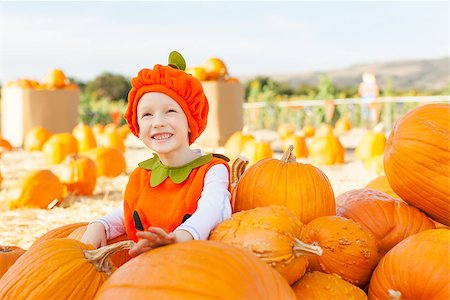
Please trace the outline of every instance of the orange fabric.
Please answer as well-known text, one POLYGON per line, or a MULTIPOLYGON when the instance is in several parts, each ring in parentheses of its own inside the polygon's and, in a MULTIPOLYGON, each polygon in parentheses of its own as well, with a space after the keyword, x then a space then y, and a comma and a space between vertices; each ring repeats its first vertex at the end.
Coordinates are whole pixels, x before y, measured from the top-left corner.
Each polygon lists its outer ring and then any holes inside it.
POLYGON ((132 87, 128 95, 128 106, 124 116, 128 123, 132 133, 139 138, 139 128, 137 114, 137 106, 140 99, 145 93, 152 92, 160 92, 169 96, 177 102, 181 107, 186 115, 191 132, 188 143, 192 144, 196 139, 206 128, 209 106, 200 81, 191 75, 180 70, 167 66, 156 64, 152 70, 148 69, 143 69, 137 74, 139 75, 131 80, 132 87))
MULTIPOLYGON (((150 180, 151 170, 147 170, 139 167, 135 169, 129 178, 124 197, 124 216, 126 232, 129 238, 137 242, 136 231, 133 218, 133 212, 137 211, 142 222, 144 230, 152 226, 163 228, 167 232, 171 232, 181 225, 183 217, 187 214, 193 215, 197 208, 197 203, 200 198, 204 183, 204 179, 207 172, 212 166, 219 164, 224 164, 229 172, 229 166, 224 160, 214 157, 210 162, 197 168, 192 170, 188 178, 183 182, 179 184, 175 184, 168 178, 156 187, 150 187, 150 180)), ((229 184, 228 190, 231 189, 229 184)))

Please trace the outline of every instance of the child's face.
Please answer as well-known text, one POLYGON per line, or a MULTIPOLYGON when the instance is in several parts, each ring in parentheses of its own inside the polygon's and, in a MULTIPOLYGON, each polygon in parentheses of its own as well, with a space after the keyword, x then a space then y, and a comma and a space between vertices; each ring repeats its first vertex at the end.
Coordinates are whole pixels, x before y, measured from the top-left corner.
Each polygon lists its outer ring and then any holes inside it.
POLYGON ((185 147, 189 148, 189 128, 187 118, 179 104, 170 97, 163 93, 155 92, 151 92, 143 95, 138 104, 137 113, 139 128, 139 136, 147 147, 160 154, 169 154, 185 147))

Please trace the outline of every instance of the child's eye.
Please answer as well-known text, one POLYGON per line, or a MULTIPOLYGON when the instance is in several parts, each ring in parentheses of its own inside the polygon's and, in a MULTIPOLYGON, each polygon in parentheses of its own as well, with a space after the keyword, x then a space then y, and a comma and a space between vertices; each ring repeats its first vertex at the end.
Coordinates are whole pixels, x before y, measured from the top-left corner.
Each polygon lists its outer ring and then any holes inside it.
POLYGON ((152 116, 152 114, 148 113, 146 113, 142 115, 142 118, 148 116, 152 116))
POLYGON ((168 110, 168 113, 176 112, 177 111, 173 109, 169 109, 171 110, 168 110))

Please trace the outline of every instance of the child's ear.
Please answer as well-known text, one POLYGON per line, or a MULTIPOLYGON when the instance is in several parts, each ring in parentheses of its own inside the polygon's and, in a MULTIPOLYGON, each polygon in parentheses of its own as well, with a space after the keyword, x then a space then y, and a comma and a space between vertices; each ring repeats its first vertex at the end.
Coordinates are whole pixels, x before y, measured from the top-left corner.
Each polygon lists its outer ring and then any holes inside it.
POLYGON ((191 133, 191 129, 189 127, 188 131, 189 135, 191 133))

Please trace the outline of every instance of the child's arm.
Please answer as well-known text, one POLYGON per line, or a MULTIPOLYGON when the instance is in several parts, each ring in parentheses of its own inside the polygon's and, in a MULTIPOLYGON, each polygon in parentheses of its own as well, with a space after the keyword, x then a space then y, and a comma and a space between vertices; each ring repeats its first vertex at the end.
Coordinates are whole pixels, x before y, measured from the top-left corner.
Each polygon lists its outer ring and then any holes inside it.
POLYGON ((81 240, 83 243, 92 244, 96 248, 101 247, 106 245, 107 241, 116 237, 124 233, 125 231, 124 224, 123 209, 123 205, 113 211, 109 214, 94 221, 89 224, 81 240))

